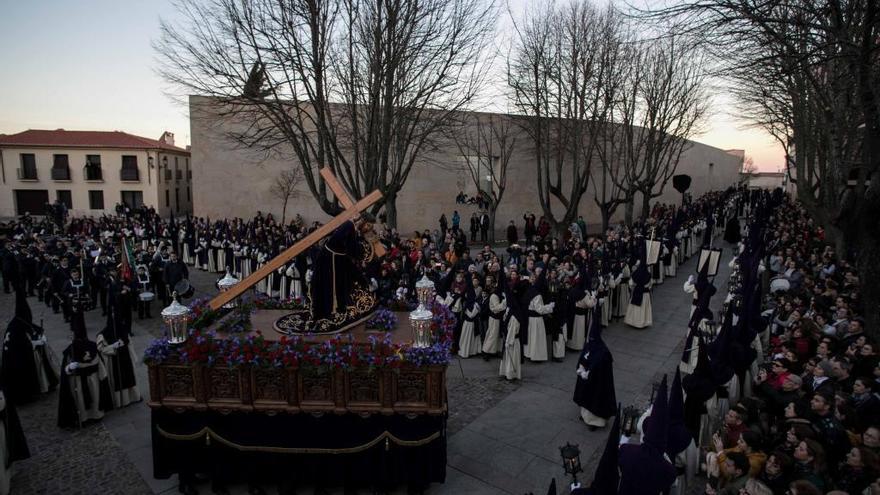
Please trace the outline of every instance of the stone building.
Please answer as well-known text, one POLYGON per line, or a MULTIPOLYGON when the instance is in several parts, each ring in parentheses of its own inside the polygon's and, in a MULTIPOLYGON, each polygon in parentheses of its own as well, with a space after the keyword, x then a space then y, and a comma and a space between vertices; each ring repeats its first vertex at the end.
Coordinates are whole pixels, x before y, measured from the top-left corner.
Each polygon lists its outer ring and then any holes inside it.
POLYGON ((66 204, 71 215, 81 216, 111 214, 119 202, 134 207, 144 204, 155 207, 162 216, 192 212, 192 171, 189 151, 174 145, 174 134, 166 132, 157 140, 119 132, 58 130, 29 130, 9 135, 0 135, 0 217, 9 217, 27 212, 38 215, 45 213, 45 204, 58 200, 66 204))
MULTIPOLYGON (((238 126, 230 121, 225 121, 209 110, 211 100, 203 97, 190 97, 190 108, 194 186, 194 215, 214 218, 236 216, 247 218, 259 211, 281 218, 282 202, 268 192, 281 171, 296 165, 292 159, 273 154, 257 153, 236 146, 228 134, 238 126)), ((464 227, 477 206, 456 204, 456 197, 460 190, 471 196, 477 191, 458 148, 451 142, 438 154, 434 154, 414 167, 397 200, 398 224, 400 232, 408 234, 417 229, 438 228, 438 220, 442 212, 449 216, 458 209, 464 227)), ((497 212, 495 231, 501 234, 512 219, 521 230, 523 212, 530 211, 540 218, 541 209, 536 188, 536 170, 529 140, 523 132, 518 139, 508 167, 507 186, 497 212)), ((694 198, 710 190, 721 190, 738 183, 744 155, 742 150, 727 151, 692 141, 678 163, 676 174, 687 174, 693 178, 689 192, 694 198)), ((306 220, 326 221, 329 217, 318 206, 304 183, 298 196, 290 200, 287 210, 287 219, 299 213, 306 220)), ((580 203, 579 211, 589 225, 601 224, 601 216, 593 200, 593 186, 590 184, 580 203)), ((651 202, 681 203, 681 195, 673 189, 671 179, 662 194, 651 202)), ((623 220, 624 210, 621 206, 613 217, 614 221, 623 220)), ((637 197, 634 212, 639 213, 640 201, 637 197)), ((502 119, 510 116, 496 115, 502 119)))

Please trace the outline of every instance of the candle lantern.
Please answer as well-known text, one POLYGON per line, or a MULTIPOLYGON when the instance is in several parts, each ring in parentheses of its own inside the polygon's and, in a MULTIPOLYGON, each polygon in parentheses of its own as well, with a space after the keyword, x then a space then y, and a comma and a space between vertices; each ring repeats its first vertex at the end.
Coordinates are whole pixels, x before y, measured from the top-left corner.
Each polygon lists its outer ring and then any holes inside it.
POLYGON ((419 309, 426 309, 434 293, 435 283, 426 277, 428 276, 423 276, 415 285, 417 295, 419 303, 419 309))
POLYGON ((416 292, 419 302, 417 309, 411 312, 409 316, 410 321, 413 332, 413 348, 425 348, 431 346, 431 328, 433 321, 433 313, 427 308, 434 291, 434 283, 425 276, 423 278, 416 283, 416 292))
MULTIPOLYGON (((225 276, 218 281, 216 285, 220 292, 222 293, 227 291, 234 286, 239 283, 239 280, 233 276, 228 268, 227 268, 225 276)), ((222 306, 223 308, 230 309, 235 307, 237 299, 233 299, 233 300, 227 303, 222 306)))
POLYGON ((572 484, 577 483, 576 475, 583 471, 581 465, 579 455, 580 453, 578 445, 573 445, 567 442, 565 446, 559 447, 565 473, 572 476, 572 484))
POLYGON ((170 337, 169 342, 172 344, 182 344, 187 340, 188 332, 188 323, 190 318, 191 312, 189 308, 179 303, 177 299, 177 293, 174 291, 172 304, 162 310, 161 315, 162 319, 169 329, 170 337))

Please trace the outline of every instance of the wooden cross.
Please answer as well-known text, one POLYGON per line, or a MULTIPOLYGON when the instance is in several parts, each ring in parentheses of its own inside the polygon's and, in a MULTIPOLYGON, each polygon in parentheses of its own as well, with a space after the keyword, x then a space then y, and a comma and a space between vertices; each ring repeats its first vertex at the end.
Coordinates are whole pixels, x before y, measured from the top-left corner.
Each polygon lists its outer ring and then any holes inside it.
MULTIPOLYGON (((320 174, 333 192, 336 198, 345 209, 344 211, 287 249, 255 271, 250 275, 226 291, 219 294, 210 301, 209 306, 214 310, 218 309, 239 296, 278 269, 348 221, 356 217, 362 212, 382 198, 381 191, 375 190, 355 203, 329 169, 325 167, 321 169, 320 174)), ((376 256, 382 256, 385 252, 384 248, 379 242, 373 242, 373 248, 376 256)))

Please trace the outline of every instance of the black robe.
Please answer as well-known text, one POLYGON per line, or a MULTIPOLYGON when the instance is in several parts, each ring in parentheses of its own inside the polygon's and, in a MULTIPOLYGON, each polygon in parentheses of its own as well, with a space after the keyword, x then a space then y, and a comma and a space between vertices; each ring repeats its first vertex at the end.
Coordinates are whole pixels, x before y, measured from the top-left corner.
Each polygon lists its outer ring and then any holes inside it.
POLYGON ((359 263, 363 255, 354 222, 348 221, 334 231, 318 252, 314 261, 314 271, 310 286, 311 309, 312 317, 315 321, 329 317, 332 313, 344 311, 352 302, 352 294, 357 283, 362 281, 363 277, 359 263))
POLYGON ((580 354, 578 364, 589 372, 586 379, 577 377, 573 399, 575 403, 589 411, 594 415, 607 419, 617 413, 617 403, 614 385, 613 368, 613 357, 600 335, 601 329, 598 323, 599 318, 594 317, 589 339, 580 354))
POLYGON ((63 358, 61 366, 61 383, 58 410, 58 426, 64 428, 73 428, 80 425, 74 393, 70 385, 71 380, 80 380, 79 386, 83 393, 86 408, 90 407, 93 401, 98 401, 101 410, 108 411, 113 409, 111 392, 107 379, 100 380, 99 397, 92 397, 85 381, 88 375, 99 372, 99 366, 90 367, 84 370, 76 370, 72 375, 67 373, 66 368, 72 362, 82 362, 86 354, 97 359, 98 353, 97 344, 89 340, 75 339, 63 352, 63 358))
POLYGON ((8 326, 4 338, 2 357, 2 374, 7 378, 6 391, 7 402, 18 404, 29 402, 40 394, 40 387, 37 366, 34 356, 34 349, 31 342, 32 338, 29 326, 24 322, 14 318, 8 326))
MULTIPOLYGON (((5 468, 9 468, 13 462, 28 459, 30 454, 25 435, 24 434, 15 405, 7 396, 5 408, 0 413, 0 421, 5 429, 6 437, 6 444, 7 456, 5 468)), ((0 391, 5 392, 5 388, 0 379, 0 391)))

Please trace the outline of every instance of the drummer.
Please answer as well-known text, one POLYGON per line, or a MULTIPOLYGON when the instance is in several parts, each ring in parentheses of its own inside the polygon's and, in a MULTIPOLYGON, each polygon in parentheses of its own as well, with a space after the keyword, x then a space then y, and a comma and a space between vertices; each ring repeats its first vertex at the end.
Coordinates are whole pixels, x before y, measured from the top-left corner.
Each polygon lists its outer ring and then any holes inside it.
POLYGON ((155 294, 150 290, 150 278, 149 273, 145 264, 139 264, 136 268, 136 286, 138 319, 141 320, 145 318, 152 318, 150 308, 152 300, 155 298, 155 294))
POLYGON ((165 265, 163 279, 164 283, 166 287, 164 305, 168 305, 170 302, 170 294, 173 289, 181 280, 188 279, 188 269, 186 265, 178 259, 177 253, 172 251, 169 260, 165 265))

